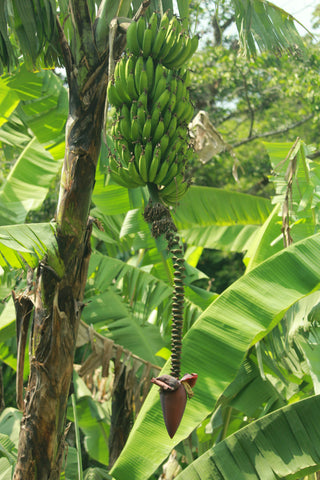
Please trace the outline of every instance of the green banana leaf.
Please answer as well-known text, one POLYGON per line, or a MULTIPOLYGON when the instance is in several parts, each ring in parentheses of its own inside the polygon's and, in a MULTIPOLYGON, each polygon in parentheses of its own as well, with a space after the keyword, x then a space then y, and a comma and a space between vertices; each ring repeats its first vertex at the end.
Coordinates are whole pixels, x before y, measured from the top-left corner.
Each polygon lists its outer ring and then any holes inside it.
MULTIPOLYGON (((182 422, 175 437, 170 440, 165 429, 162 417, 158 389, 152 388, 141 410, 125 447, 111 472, 117 480, 130 478, 138 480, 147 479, 166 457, 174 446, 189 435, 213 410, 217 400, 236 375, 247 349, 257 341, 265 336, 280 320, 288 308, 300 299, 319 288, 320 280, 320 235, 317 234, 278 253, 256 267, 233 284, 218 297, 201 315, 193 326, 184 337, 182 355, 182 373, 198 372, 198 380, 194 389, 195 397, 188 402, 182 422)), ((163 370, 168 372, 169 364, 163 370)))
POLYGON ((318 425, 320 420, 320 396, 316 395, 282 408, 254 422, 230 436, 212 448, 196 460, 177 476, 177 480, 231 480, 236 479, 247 480, 262 480, 284 478, 293 480, 319 470, 320 466, 320 455, 318 447, 320 440, 318 425))
POLYGON ((47 71, 35 73, 28 72, 23 65, 19 72, 1 80, 1 89, 4 98, 0 105, 0 140, 7 147, 4 151, 5 156, 9 154, 8 161, 15 163, 0 190, 0 224, 5 225, 24 222, 27 214, 31 209, 39 208, 47 195, 50 185, 58 173, 64 153, 64 128, 68 110, 68 94, 63 82, 54 73, 47 71), (4 123, 1 118, 8 120, 4 123))
POLYGON ((48 223, 40 224, 29 224, 13 225, 0 227, 0 267, 24 268, 28 265, 33 268, 38 264, 39 259, 43 258, 45 254, 49 252, 50 258, 54 263, 55 252, 57 252, 57 246, 54 235, 54 228, 52 224, 48 223))
POLYGON ((59 141, 64 145, 65 125, 68 114, 68 92, 61 78, 51 71, 47 70, 43 70, 38 72, 29 72, 23 64, 18 72, 5 78, 5 85, 10 89, 12 97, 21 100, 20 106, 23 113, 23 120, 31 129, 41 144, 45 144, 48 150, 59 141))
POLYGON ((248 249, 245 255, 244 263, 246 264, 246 273, 256 266, 260 263, 279 251, 284 248, 283 240, 281 230, 281 218, 279 217, 280 205, 276 205, 267 219, 251 240, 249 244, 248 249))
POLYGON ((246 250, 261 226, 269 216, 272 208, 270 200, 264 198, 236 192, 231 192, 211 187, 192 186, 180 202, 178 207, 174 213, 174 219, 181 235, 188 244, 192 245, 240 252, 246 250))
MULTIPOLYGON (((61 163, 56 161, 49 152, 45 150, 36 137, 30 137, 24 134, 24 141, 21 145, 20 155, 1 188, 0 195, 0 203, 12 213, 4 216, 8 224, 21 223, 25 220, 27 213, 32 209, 40 208, 48 192, 51 183, 58 173, 61 163)), ((7 124, 0 129, 0 141, 18 148, 15 142, 15 129, 11 126, 7 124)))
POLYGON ((1 78, 0 80, 0 127, 9 120, 8 119, 18 105, 20 100, 17 95, 8 88, 5 83, 1 78))

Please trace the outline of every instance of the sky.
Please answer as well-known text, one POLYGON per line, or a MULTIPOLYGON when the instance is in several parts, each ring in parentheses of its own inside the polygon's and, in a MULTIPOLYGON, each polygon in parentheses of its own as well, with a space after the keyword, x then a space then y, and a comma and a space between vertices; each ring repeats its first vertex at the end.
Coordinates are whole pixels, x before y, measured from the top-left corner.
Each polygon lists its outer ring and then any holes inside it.
MULTIPOLYGON (((312 14, 315 8, 320 2, 320 0, 274 0, 271 2, 282 8, 292 15, 298 20, 306 27, 312 31, 312 24, 311 20, 312 18, 312 14)), ((299 28, 297 24, 298 32, 303 34, 303 29, 301 32, 300 26, 299 28)))

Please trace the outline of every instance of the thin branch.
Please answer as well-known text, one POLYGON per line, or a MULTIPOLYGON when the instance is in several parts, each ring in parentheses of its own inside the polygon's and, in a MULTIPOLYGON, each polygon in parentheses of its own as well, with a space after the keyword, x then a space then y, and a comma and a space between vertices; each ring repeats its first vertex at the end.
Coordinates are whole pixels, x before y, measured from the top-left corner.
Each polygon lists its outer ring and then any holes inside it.
POLYGON ((149 6, 151 2, 151 0, 144 0, 141 4, 139 8, 133 18, 134 21, 137 21, 139 18, 140 17, 144 15, 149 6))
POLYGON ((272 136, 279 135, 287 132, 305 123, 314 117, 314 113, 311 113, 305 117, 301 120, 278 130, 274 130, 272 131, 254 135, 235 143, 230 147, 232 148, 236 148, 242 145, 250 142, 257 139, 262 138, 266 138, 272 136))

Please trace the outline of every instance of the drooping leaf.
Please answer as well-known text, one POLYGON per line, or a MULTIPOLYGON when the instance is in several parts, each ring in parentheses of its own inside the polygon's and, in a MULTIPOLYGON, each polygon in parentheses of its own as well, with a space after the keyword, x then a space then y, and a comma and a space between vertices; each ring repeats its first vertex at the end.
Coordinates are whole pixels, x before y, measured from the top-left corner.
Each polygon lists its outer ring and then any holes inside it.
POLYGON ((246 55, 256 55, 258 50, 262 51, 265 50, 276 51, 280 53, 287 50, 294 53, 298 48, 304 50, 303 42, 294 24, 297 20, 285 11, 269 1, 263 0, 232 0, 235 9, 236 23, 239 35, 241 46, 246 55))

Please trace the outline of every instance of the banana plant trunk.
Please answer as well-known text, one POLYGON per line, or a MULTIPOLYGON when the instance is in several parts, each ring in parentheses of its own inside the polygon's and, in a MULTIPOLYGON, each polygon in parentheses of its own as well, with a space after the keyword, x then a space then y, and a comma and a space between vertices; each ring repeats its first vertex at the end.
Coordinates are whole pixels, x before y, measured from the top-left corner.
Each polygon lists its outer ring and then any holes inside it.
POLYGON ((96 68, 89 67, 81 83, 76 75, 74 65, 67 67, 69 87, 69 115, 66 128, 66 144, 59 199, 56 214, 58 251, 57 256, 60 267, 55 270, 46 258, 39 266, 35 283, 34 312, 31 340, 30 373, 25 395, 24 408, 19 440, 18 459, 14 474, 14 480, 52 480, 59 479, 64 452, 66 429, 66 410, 72 376, 75 348, 90 255, 90 236, 92 227, 90 222, 89 211, 101 141, 107 82, 107 62, 97 64, 96 68))

